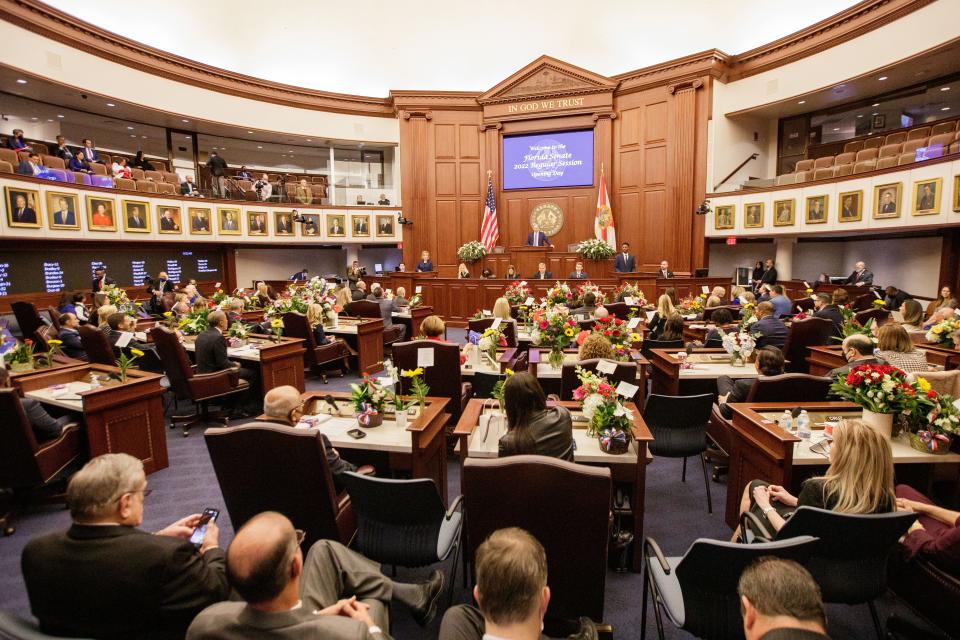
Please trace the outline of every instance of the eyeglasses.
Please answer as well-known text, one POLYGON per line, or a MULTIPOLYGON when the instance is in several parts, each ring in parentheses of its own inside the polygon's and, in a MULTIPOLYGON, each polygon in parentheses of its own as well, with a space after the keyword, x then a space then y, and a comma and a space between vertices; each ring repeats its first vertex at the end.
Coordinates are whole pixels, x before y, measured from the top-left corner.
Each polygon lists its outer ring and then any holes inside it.
POLYGON ((144 489, 127 491, 122 494, 113 502, 119 502, 123 497, 125 495, 129 494, 142 493, 144 499, 153 493, 153 489, 146 488, 144 489))
POLYGON ((305 531, 301 529, 295 529, 296 542, 298 546, 302 545, 306 535, 305 531))

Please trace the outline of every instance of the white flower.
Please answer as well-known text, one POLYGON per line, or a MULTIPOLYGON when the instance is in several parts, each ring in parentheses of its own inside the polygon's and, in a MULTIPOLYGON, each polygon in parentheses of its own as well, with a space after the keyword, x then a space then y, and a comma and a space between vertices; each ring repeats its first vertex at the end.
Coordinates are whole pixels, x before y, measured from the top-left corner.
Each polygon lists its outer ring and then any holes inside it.
POLYGON ((603 396, 595 393, 588 396, 583 400, 583 414, 588 419, 592 419, 597 409, 604 404, 603 396))

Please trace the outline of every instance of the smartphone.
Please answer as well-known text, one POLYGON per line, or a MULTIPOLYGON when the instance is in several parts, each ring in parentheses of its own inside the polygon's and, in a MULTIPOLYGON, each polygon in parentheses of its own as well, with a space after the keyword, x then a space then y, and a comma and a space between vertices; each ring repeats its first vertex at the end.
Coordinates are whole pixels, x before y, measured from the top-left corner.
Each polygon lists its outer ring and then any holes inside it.
POLYGON ((367 434, 359 429, 352 429, 347 431, 347 435, 355 439, 360 439, 365 438, 367 434))
POLYGON ((203 542, 208 526, 211 521, 216 521, 220 513, 219 509, 213 508, 205 508, 202 513, 198 524, 191 535, 190 542, 197 547, 201 546, 203 542))

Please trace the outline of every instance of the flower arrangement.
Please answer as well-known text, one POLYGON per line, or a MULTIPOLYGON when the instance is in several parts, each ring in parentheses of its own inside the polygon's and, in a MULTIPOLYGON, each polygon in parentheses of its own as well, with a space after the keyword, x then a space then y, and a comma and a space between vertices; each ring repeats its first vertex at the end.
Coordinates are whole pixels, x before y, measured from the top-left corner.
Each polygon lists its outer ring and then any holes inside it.
POLYGON ((54 358, 58 355, 63 355, 62 347, 62 341, 58 339, 47 339, 48 349, 44 357, 45 366, 52 367, 54 362, 54 358))
POLYGON ((350 385, 352 392, 350 401, 356 413, 359 425, 366 427, 375 427, 382 424, 384 407, 391 395, 378 383, 376 379, 365 373, 360 384, 352 383, 350 385))
POLYGON ((590 282, 587 282, 577 287, 577 299, 582 300, 587 293, 593 293, 595 297, 596 302, 595 304, 599 306, 606 302, 606 298, 598 286, 590 282))
POLYGON ((628 283, 623 283, 612 291, 611 297, 615 301, 625 301, 626 298, 632 298, 635 304, 642 306, 647 304, 647 300, 645 295, 640 288, 636 285, 628 283))
POLYGON ((853 366, 846 375, 838 375, 836 380, 831 386, 831 392, 874 413, 889 414, 909 411, 914 407, 918 389, 907 382, 906 374, 900 369, 887 365, 868 365, 853 366))
POLYGON ((234 297, 242 301, 244 310, 247 311, 251 311, 258 308, 258 298, 255 296, 250 294, 242 288, 237 288, 233 294, 234 297))
POLYGON ((550 364, 555 368, 559 368, 563 362, 563 350, 571 344, 577 333, 577 324, 574 319, 570 317, 566 308, 561 306, 538 310, 534 313, 532 319, 533 327, 531 333, 531 339, 534 345, 551 347, 550 364))
POLYGON ((593 238, 585 240, 580 242, 577 247, 576 252, 586 259, 593 260, 603 260, 612 257, 615 253, 615 249, 602 240, 593 238))
POLYGON ((642 340, 641 336, 635 332, 631 332, 627 326, 627 322, 614 316, 609 316, 602 318, 598 318, 592 328, 592 333, 597 333, 602 335, 610 341, 614 348, 616 353, 616 360, 621 361, 630 361, 630 348, 635 344, 642 340))
POLYGON ((211 299, 215 306, 219 306, 225 301, 229 298, 222 288, 218 288, 213 295, 211 299))
POLYGON ((702 312, 704 308, 704 304, 707 297, 708 296, 702 293, 697 296, 689 296, 678 303, 677 307, 681 314, 684 315, 696 314, 702 312))
POLYGON ((425 407, 425 398, 429 395, 430 389, 423 379, 424 370, 420 367, 413 370, 403 370, 400 375, 409 380, 410 392, 414 397, 419 405, 422 414, 425 407))
POLYGON ((274 317, 270 322, 270 326, 275 336, 274 341, 279 343, 281 340, 284 328, 282 318, 278 317, 274 317))
POLYGON ((874 299, 872 302, 873 307, 877 309, 881 309, 885 308, 886 304, 884 300, 880 299, 874 299))
POLYGON ((477 343, 478 348, 483 351, 495 362, 497 362, 497 351, 498 347, 507 347, 506 339, 504 334, 499 328, 495 329, 491 327, 486 329, 480 337, 477 343))
POLYGON ((121 289, 114 284, 111 284, 104 287, 103 291, 107 296, 109 303, 110 304, 118 307, 118 309, 125 303, 129 302, 127 295, 125 290, 121 289))
POLYGON ((471 263, 479 260, 484 257, 487 253, 486 249, 483 244, 478 241, 470 241, 458 248, 457 255, 460 260, 471 263))
POLYGON ((739 324, 741 332, 746 331, 750 326, 758 321, 758 319, 755 314, 755 303, 746 302, 741 307, 741 316, 739 324))
POLYGON ((908 435, 911 444, 914 448, 934 454, 944 454, 948 452, 953 436, 960 434, 960 402, 948 395, 936 392, 925 378, 912 375, 908 376, 917 392, 915 396, 915 408, 907 418, 911 429, 908 435))
POLYGON ((548 290, 546 297, 547 303, 551 305, 564 305, 568 306, 572 304, 574 300, 574 294, 568 284, 557 281, 553 288, 548 290))
POLYGON ((128 350, 130 354, 128 357, 127 353, 121 350, 121 354, 117 359, 117 366, 120 372, 120 382, 125 383, 127 380, 127 369, 140 357, 144 356, 144 352, 136 348, 132 348, 128 350))
POLYGON ((498 402, 501 414, 505 413, 504 394, 504 386, 507 380, 514 375, 514 371, 508 367, 504 372, 504 377, 498 380, 494 385, 489 395, 498 402))
POLYGON ((742 327, 737 333, 725 333, 723 329, 718 327, 718 331, 721 337, 722 345, 724 349, 731 357, 731 363, 737 366, 742 366, 745 361, 749 358, 756 349, 756 340, 754 336, 742 327))
POLYGON ((526 281, 515 281, 506 287, 504 296, 510 304, 517 305, 524 304, 530 295, 530 291, 526 281))
POLYGON ((945 345, 953 347, 956 337, 960 331, 960 317, 954 316, 938 323, 930 328, 925 337, 928 342, 945 345))
POLYGON ((854 311, 846 306, 841 306, 840 310, 844 320, 841 329, 842 337, 834 336, 834 339, 842 340, 848 336, 856 334, 862 334, 867 336, 875 343, 879 342, 874 333, 874 319, 868 319, 865 325, 860 325, 856 320, 854 311))
POLYGON ((573 398, 581 403, 582 412, 589 421, 588 434, 598 438, 603 451, 614 454, 625 453, 632 438, 633 413, 622 404, 614 388, 606 379, 592 372, 577 366, 576 371, 581 384, 573 393, 573 398))
POLYGON ((240 340, 246 340, 250 332, 249 327, 240 321, 234 321, 230 326, 228 330, 228 337, 240 340))
POLYGON ((34 364, 33 357, 35 346, 32 340, 28 338, 18 344, 4 354, 4 360, 11 365, 11 369, 15 370, 32 369, 34 364))
POLYGON ((179 328, 185 335, 197 335, 205 331, 208 327, 207 319, 208 311, 204 310, 198 311, 191 311, 179 319, 179 328))
POLYGON ((793 322, 794 321, 805 320, 811 317, 813 317, 804 311, 800 311, 792 317, 793 322))

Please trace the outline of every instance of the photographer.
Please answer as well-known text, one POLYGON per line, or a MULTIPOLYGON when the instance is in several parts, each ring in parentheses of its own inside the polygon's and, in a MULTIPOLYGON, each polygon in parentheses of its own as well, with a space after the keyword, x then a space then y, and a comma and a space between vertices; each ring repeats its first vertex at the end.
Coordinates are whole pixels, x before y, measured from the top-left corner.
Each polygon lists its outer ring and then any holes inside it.
POLYGON ((354 290, 358 288, 357 284, 361 277, 365 276, 367 272, 365 267, 361 267, 358 261, 354 260, 351 266, 347 268, 347 277, 350 289, 354 290))
POLYGON ((263 174, 261 178, 254 183, 253 187, 257 195, 257 199, 260 201, 266 201, 270 199, 272 195, 272 187, 267 174, 263 174))

